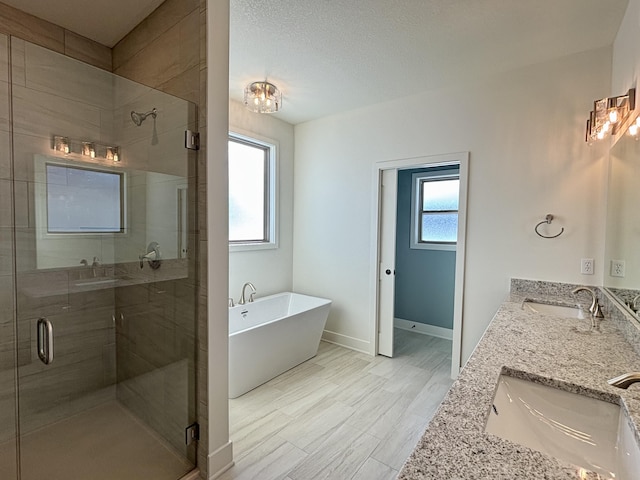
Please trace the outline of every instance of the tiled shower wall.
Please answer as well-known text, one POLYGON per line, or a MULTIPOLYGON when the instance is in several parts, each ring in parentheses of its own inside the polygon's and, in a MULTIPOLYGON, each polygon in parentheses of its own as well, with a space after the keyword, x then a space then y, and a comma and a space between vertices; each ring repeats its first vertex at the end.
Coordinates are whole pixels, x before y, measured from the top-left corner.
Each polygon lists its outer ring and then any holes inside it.
MULTIPOLYGON (((192 308, 194 300, 199 307, 196 326, 200 342, 197 349, 198 385, 198 419, 202 432, 207 432, 206 403, 207 379, 206 366, 207 345, 206 290, 206 190, 206 140, 204 136, 206 124, 206 0, 168 0, 112 50, 67 30, 0 3, 0 32, 15 36, 90 64, 194 102, 198 105, 201 146, 197 162, 189 161, 190 204, 199 203, 198 216, 189 220, 190 275, 188 279, 155 284, 157 288, 171 290, 176 293, 168 305, 165 296, 160 303, 151 291, 138 298, 133 286, 120 288, 109 298, 110 289, 98 291, 96 300, 86 295, 76 297, 67 293, 66 302, 86 306, 96 303, 107 310, 113 310, 117 304, 124 308, 140 308, 139 299, 147 299, 154 312, 161 308, 165 312, 182 312, 192 308)), ((12 409, 13 355, 3 353, 12 342, 13 321, 1 323, 0 364, 0 381, 8 386, 0 391, 8 395, 0 395, 0 441, 14 435, 14 413, 12 409)), ((10 212, 10 200, 9 141, 6 104, 0 103, 0 193, 2 212, 10 212)), ((0 253, 0 280, 3 292, 11 292, 12 238, 7 232, 5 215, 0 215, 0 239, 2 246, 0 253)), ((206 477, 207 451, 206 439, 201 439, 198 462, 203 477, 206 477)), ((12 295, 0 298, 0 307, 5 311, 14 311, 12 295)), ((114 381, 114 370, 110 370, 101 377, 108 383, 114 381)), ((0 88, 6 88, 5 75, 0 66, 0 88)), ((122 375, 127 377, 129 368, 136 369, 135 365, 123 364, 122 375)), ((181 321, 167 313, 173 325, 179 326, 181 321)), ((108 363, 115 369, 111 352, 107 349, 108 363)), ((99 328, 108 337, 113 335, 113 329, 99 328)), ((3 460, 0 456, 0 477, 4 479, 3 460)), ((45 282, 60 281, 65 279, 42 277, 45 282)), ((23 344, 20 357, 23 362, 26 357, 23 344)), ((166 341, 174 334, 167 330, 164 337, 166 341)), ((68 273, 67 282, 73 282, 73 273, 68 273)), ((124 348, 121 353, 132 354, 133 350, 124 348)), ((186 336, 193 335, 187 327, 186 336)), ((176 345, 177 352, 184 347, 176 345)), ((6 472, 9 479, 12 472, 6 472)))
MULTIPOLYGON (((198 130, 201 136, 201 146, 196 159, 189 159, 189 181, 190 203, 197 202, 197 217, 190 218, 189 247, 190 251, 189 278, 176 281, 168 287, 177 289, 176 303, 196 301, 197 311, 197 416, 201 432, 207 432, 207 344, 207 320, 206 303, 207 299, 206 240, 206 140, 205 134, 206 122, 206 0, 167 0, 113 48, 113 71, 117 74, 195 103, 198 108, 198 130)), ((202 477, 206 479, 207 447, 206 437, 200 437, 197 461, 202 477)), ((178 315, 168 320, 166 325, 181 325, 185 320, 178 315)), ((128 349, 127 354, 149 359, 148 355, 128 349)), ((117 295, 116 304, 125 301, 117 295)))

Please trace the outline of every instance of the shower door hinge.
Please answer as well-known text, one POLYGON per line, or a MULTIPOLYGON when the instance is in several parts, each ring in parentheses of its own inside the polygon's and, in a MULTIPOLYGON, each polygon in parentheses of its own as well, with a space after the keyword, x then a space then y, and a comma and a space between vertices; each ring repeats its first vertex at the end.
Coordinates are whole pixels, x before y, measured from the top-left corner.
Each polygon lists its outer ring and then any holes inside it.
POLYGON ((199 425, 198 423, 194 423, 185 428, 185 445, 189 445, 195 441, 199 440, 199 425))
POLYGON ((199 132, 194 132, 190 130, 185 130, 185 148, 193 150, 199 150, 200 145, 200 141, 199 132))

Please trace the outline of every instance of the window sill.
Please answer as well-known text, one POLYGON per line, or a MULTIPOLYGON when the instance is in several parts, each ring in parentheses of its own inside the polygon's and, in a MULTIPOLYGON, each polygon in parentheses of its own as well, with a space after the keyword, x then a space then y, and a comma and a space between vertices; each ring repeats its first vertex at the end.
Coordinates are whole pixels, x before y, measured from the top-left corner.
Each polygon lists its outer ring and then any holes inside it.
POLYGON ((448 245, 441 244, 415 243, 411 243, 410 249, 423 250, 428 250, 451 251, 456 251, 457 245, 446 244, 448 245))
POLYGON ((278 244, 274 242, 266 242, 264 243, 239 243, 229 244, 229 253, 250 251, 269 250, 278 249, 278 244))

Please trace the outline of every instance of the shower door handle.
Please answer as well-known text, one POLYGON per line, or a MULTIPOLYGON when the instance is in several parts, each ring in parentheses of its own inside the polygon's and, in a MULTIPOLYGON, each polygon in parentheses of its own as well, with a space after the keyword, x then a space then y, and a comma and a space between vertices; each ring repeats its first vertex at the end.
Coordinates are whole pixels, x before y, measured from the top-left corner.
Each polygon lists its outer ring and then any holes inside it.
POLYGON ((53 329, 51 322, 45 318, 40 318, 37 322, 37 342, 38 356, 42 362, 46 365, 50 364, 54 358, 53 329))

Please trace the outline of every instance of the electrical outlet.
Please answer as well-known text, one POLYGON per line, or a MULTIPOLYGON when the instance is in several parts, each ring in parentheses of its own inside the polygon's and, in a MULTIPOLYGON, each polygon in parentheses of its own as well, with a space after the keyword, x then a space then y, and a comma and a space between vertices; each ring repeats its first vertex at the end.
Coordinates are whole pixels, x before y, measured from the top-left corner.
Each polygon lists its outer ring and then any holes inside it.
POLYGON ((611 270, 610 275, 613 277, 625 277, 625 261, 623 260, 611 260, 611 270))
POLYGON ((594 260, 591 258, 582 258, 581 261, 581 274, 586 275, 593 275, 594 273, 594 260))

